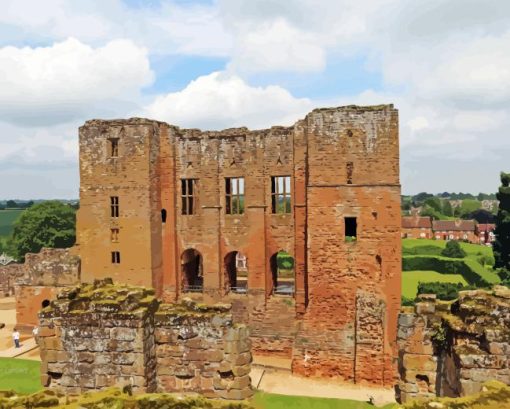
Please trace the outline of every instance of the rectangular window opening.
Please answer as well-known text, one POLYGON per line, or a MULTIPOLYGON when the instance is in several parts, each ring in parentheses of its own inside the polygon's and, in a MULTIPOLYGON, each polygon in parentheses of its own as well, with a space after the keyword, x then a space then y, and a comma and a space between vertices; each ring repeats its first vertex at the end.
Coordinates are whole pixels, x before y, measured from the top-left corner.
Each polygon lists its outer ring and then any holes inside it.
POLYGON ((120 252, 118 251, 113 251, 112 253, 111 251, 112 263, 113 264, 120 264, 120 252))
POLYGON ((226 203, 226 214, 243 214, 245 206, 245 199, 244 195, 245 191, 244 186, 244 177, 237 177, 235 178, 226 178, 225 181, 226 203))
POLYGON ((291 213, 291 180, 290 176, 279 176, 277 177, 271 177, 271 194, 272 212, 273 214, 282 213, 291 213))
POLYGON ((181 191, 182 213, 184 215, 191 215, 196 213, 197 199, 196 201, 197 189, 197 179, 181 179, 181 191))
POLYGON ((114 218, 118 218, 119 216, 119 197, 117 196, 112 196, 114 197, 110 197, 111 217, 114 218))
POLYGON ((109 138, 108 140, 110 145, 109 150, 110 148, 110 157, 114 158, 118 157, 118 151, 119 139, 117 138, 109 138))
POLYGON ((345 240, 349 242, 356 241, 357 239, 357 218, 355 217, 345 217, 345 240))

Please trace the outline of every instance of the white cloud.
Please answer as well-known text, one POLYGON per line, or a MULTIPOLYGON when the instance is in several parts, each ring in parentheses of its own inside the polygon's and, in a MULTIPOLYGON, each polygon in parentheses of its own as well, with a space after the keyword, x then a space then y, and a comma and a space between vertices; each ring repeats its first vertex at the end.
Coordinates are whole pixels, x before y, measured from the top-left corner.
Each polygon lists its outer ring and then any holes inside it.
POLYGON ((140 88, 151 83, 153 79, 153 74, 150 68, 146 50, 137 46, 128 40, 117 40, 109 42, 103 47, 93 48, 72 38, 49 47, 33 48, 4 47, 0 49, 0 120, 31 125, 60 123, 79 117, 90 115, 98 110, 93 106, 108 103, 122 105, 122 100, 134 100, 139 94, 140 88))
POLYGON ((201 127, 205 129, 220 129, 239 126, 246 126, 252 128, 265 128, 275 125, 290 125, 309 111, 312 107, 311 100, 304 98, 295 98, 286 90, 280 86, 257 87, 251 87, 239 77, 220 72, 215 72, 206 76, 202 76, 191 82, 181 91, 159 96, 154 101, 146 110, 148 116, 184 127, 201 127))
POLYGON ((122 0, 89 0, 85 1, 73 0, 3 0, 0 18, 0 43, 7 44, 14 41, 45 42, 62 41, 69 37, 74 37, 85 43, 97 46, 119 38, 124 38, 150 49, 151 53, 220 56, 227 56, 232 45, 230 35, 226 33, 218 15, 218 8, 214 5, 204 5, 188 3, 183 4, 175 1, 164 1, 158 7, 128 7, 122 0), (5 25, 2 31, 1 23, 5 25))

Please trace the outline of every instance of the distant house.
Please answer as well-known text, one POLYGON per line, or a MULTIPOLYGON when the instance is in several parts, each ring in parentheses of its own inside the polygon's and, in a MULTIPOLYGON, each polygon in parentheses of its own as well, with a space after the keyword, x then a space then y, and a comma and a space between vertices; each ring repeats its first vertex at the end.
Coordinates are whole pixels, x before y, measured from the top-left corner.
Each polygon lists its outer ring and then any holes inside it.
POLYGON ((432 227, 435 238, 439 240, 461 240, 468 241, 472 243, 480 242, 477 235, 477 224, 475 220, 436 220, 432 222, 432 227))
POLYGON ((433 237, 432 228, 432 222, 430 217, 421 217, 416 215, 414 216, 410 216, 402 217, 402 223, 401 238, 420 238, 429 239, 433 237))
POLYGON ((482 244, 492 244, 495 240, 496 239, 494 231, 495 231, 495 224, 478 224, 478 231, 479 243, 482 244))

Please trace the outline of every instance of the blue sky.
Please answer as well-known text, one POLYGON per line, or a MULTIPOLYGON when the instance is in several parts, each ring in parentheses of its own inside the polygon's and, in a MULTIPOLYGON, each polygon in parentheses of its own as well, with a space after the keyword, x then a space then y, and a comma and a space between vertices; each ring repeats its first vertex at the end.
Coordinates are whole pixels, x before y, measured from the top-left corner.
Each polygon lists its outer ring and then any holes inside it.
POLYGON ((362 0, 355 2, 347 0, 157 0, 3 0, 0 16, 0 174, 2 198, 77 198, 79 185, 78 170, 77 128, 89 118, 146 116, 187 127, 218 129, 243 125, 257 129, 279 124, 288 126, 317 106, 392 103, 400 110, 401 178, 403 193, 454 191, 493 192, 497 188, 499 170, 509 170, 510 139, 507 130, 510 126, 510 2, 503 0, 362 0))

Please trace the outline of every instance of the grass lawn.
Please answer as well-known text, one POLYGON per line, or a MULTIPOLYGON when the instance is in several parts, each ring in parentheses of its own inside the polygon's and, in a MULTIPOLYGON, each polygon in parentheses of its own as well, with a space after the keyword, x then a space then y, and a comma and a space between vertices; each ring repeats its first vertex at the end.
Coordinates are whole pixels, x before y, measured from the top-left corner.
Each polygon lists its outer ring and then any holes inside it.
MULTIPOLYGON (((402 239, 402 243, 404 255, 406 249, 412 249, 417 247, 430 246, 437 247, 439 256, 440 251, 445 248, 447 241, 443 240, 419 239, 402 239)), ((460 242, 460 245, 467 254, 467 258, 471 258, 476 259, 479 255, 478 253, 488 256, 492 256, 493 252, 491 247, 482 245, 460 242)))
POLYGON ((414 299, 417 294, 417 290, 419 282, 444 282, 468 284, 464 278, 459 274, 443 274, 433 271, 402 271, 402 295, 408 298, 414 299))
POLYGON ((13 390, 18 393, 23 394, 27 394, 36 392, 42 389, 40 382, 40 362, 36 361, 10 358, 0 358, 0 390, 13 390))
POLYGON ((14 220, 15 221, 23 210, 17 210, 0 210, 0 237, 7 237, 12 233, 14 220))
MULTIPOLYGON (((374 409, 376 407, 367 403, 358 401, 326 398, 318 398, 272 394, 265 393, 260 391, 255 394, 253 401, 254 406, 258 409, 278 409, 282 408, 291 409, 374 409)), ((394 404, 390 404, 383 407, 385 409, 395 408, 398 406, 394 404)))

